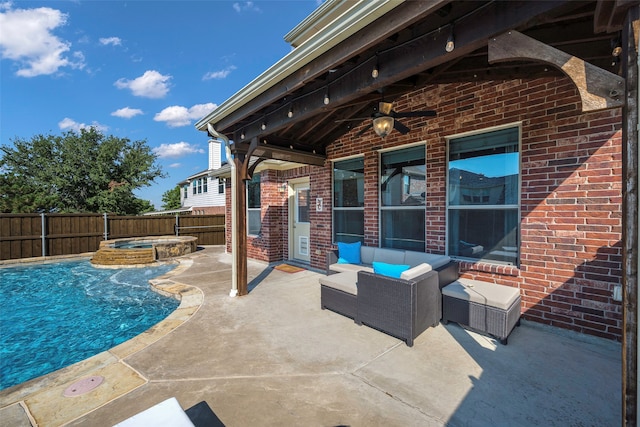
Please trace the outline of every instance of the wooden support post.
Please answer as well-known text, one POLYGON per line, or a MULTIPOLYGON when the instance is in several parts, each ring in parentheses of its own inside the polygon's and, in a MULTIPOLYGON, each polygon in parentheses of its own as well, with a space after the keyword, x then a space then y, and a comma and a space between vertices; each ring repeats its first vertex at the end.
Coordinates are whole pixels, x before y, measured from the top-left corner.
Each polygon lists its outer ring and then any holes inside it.
POLYGON ((622 148, 623 161, 622 165, 623 221, 622 240, 623 258, 622 262, 623 284, 623 307, 622 390, 622 402, 623 426, 638 426, 638 365, 637 361, 638 345, 638 264, 639 260, 638 241, 640 224, 638 212, 640 208, 638 187, 639 183, 638 128, 639 122, 638 95, 638 29, 640 20, 639 6, 629 9, 622 31, 623 40, 622 44, 624 53, 622 67, 626 83, 626 104, 623 109, 622 148))
POLYGON ((236 246, 232 249, 236 252, 236 265, 237 286, 238 296, 242 296, 248 294, 247 267, 247 234, 246 201, 246 183, 244 179, 243 168, 244 156, 236 156, 232 159, 235 163, 236 183, 235 189, 236 193, 235 202, 236 200, 236 207, 235 211, 237 216, 236 235, 236 246))
POLYGON ((235 193, 235 211, 237 216, 235 241, 237 246, 232 249, 236 252, 236 268, 237 296, 248 295, 247 263, 247 206, 246 183, 250 178, 250 173, 252 170, 249 165, 252 154, 258 145, 258 138, 253 138, 250 144, 234 144, 232 151, 235 168, 235 180, 236 184, 235 193))

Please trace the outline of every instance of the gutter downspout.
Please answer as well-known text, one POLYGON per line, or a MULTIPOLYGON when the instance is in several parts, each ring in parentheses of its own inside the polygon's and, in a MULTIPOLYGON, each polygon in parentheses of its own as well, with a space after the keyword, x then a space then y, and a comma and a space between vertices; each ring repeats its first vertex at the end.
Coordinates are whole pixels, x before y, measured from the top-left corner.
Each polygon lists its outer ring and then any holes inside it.
POLYGON ((218 133, 209 122, 207 126, 208 133, 213 137, 223 141, 228 162, 231 168, 231 235, 232 257, 232 285, 229 297, 236 297, 238 293, 237 272, 238 250, 236 242, 237 223, 236 200, 236 190, 237 182, 235 170, 235 162, 233 161, 229 144, 229 140, 225 135, 218 133))

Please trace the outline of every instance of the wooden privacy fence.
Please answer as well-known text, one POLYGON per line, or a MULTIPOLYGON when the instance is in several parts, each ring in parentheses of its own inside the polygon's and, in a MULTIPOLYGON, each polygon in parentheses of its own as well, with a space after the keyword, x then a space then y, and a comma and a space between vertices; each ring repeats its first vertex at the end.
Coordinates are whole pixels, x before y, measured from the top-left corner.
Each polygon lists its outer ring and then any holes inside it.
POLYGON ((183 236, 196 236, 198 245, 221 245, 225 243, 225 215, 149 216, 114 216, 106 214, 0 214, 0 260, 75 254, 87 252, 95 252, 102 240, 133 237, 176 235, 183 236))

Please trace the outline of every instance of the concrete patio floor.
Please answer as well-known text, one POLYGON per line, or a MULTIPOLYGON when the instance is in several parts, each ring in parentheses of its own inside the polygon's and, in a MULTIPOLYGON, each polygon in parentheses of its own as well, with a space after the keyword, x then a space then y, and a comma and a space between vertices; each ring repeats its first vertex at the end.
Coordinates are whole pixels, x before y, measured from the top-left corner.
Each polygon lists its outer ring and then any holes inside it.
POLYGON ((111 426, 169 397, 176 397, 184 409, 205 400, 227 426, 620 426, 621 422, 621 344, 524 321, 512 334, 507 346, 453 324, 431 328, 420 335, 411 349, 396 339, 320 307, 319 273, 309 270, 291 274, 273 269, 266 264, 249 260, 250 295, 236 298, 229 297, 231 278, 231 256, 221 247, 207 247, 187 257, 190 268, 180 268, 172 280, 198 289, 177 286, 188 302, 177 315, 134 343, 106 352, 40 380, 0 392, 0 426, 105 426, 111 426), (98 373, 105 378, 104 383, 85 396, 66 398, 60 392, 80 378, 98 373))

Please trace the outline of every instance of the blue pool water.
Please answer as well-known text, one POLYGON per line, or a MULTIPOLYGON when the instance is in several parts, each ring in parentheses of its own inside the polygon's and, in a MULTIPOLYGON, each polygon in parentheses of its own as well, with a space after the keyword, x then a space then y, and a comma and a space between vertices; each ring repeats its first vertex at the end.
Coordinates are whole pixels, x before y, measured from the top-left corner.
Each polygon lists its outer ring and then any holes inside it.
POLYGON ((167 265, 139 268, 117 269, 98 269, 93 267, 88 260, 5 268, 0 269, 0 390, 54 371, 100 353, 141 333, 168 316, 180 304, 176 299, 163 296, 151 290, 148 281, 173 269, 176 265, 167 265))

